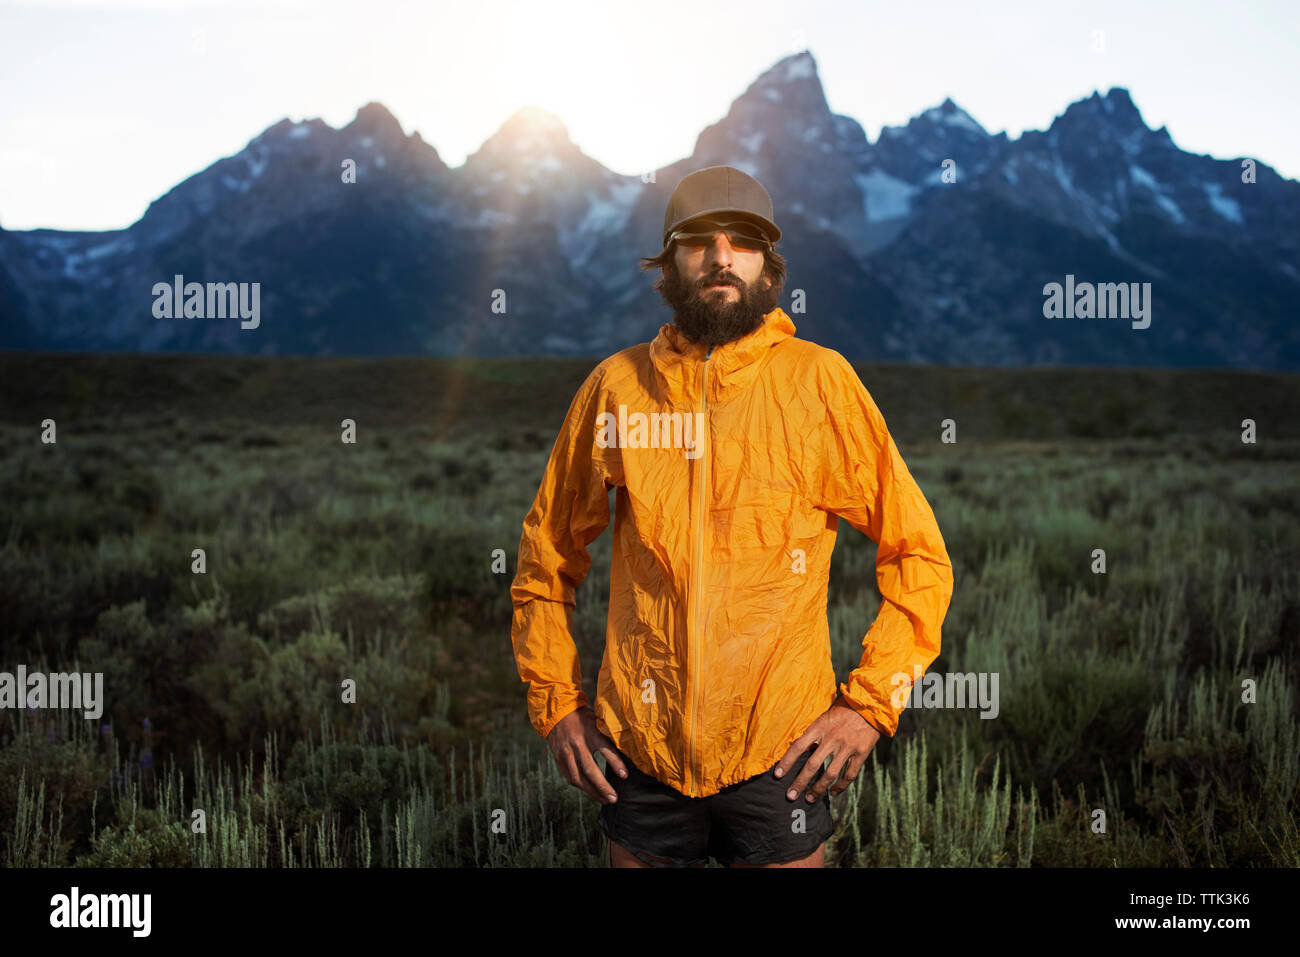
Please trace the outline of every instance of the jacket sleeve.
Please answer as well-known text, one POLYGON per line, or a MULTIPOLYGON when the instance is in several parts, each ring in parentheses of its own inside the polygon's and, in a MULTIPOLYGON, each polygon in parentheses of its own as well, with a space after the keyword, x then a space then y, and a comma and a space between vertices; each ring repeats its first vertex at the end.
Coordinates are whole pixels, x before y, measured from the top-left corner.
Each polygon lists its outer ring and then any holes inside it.
POLYGON ((824 435, 821 507, 840 516, 877 543, 876 576, 883 603, 862 642, 864 651, 859 665, 840 686, 841 699, 884 735, 894 735, 917 666, 921 674, 939 656, 941 628, 953 591, 952 565, 932 510, 906 466, 875 403, 851 365, 836 352, 824 435))
POLYGON ((589 702, 581 689, 580 662, 572 631, 576 589, 588 573, 592 561, 586 547, 609 524, 607 454, 595 445, 600 377, 594 371, 575 396, 550 456, 537 496, 524 522, 515 577, 511 587, 513 611, 512 646, 521 680, 528 684, 527 701, 530 723, 545 738, 561 718, 589 702))

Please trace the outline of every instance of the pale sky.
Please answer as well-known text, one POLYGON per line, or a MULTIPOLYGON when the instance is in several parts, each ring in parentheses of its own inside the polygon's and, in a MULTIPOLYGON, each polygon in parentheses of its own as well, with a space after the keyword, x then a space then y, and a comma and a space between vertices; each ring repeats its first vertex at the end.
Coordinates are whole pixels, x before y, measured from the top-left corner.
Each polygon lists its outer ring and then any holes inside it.
POLYGON ((362 105, 376 99, 392 111, 408 134, 417 129, 451 167, 458 166, 513 113, 528 104, 557 114, 580 149, 616 172, 636 175, 688 156, 700 131, 720 118, 757 75, 788 53, 810 48, 832 111, 856 117, 874 143, 882 125, 898 125, 949 96, 991 132, 1046 128, 1071 102, 1117 85, 1127 87, 1149 127, 1166 125, 1179 148, 1222 158, 1251 156, 1291 178, 1300 177, 1300 70, 1300 2, 1271 2, 946 2, 763 0, 740 4, 480 0, 458 3, 385 0, 156 0, 0 3, 0 227, 113 230, 137 221, 151 201, 285 117, 346 125, 362 105))

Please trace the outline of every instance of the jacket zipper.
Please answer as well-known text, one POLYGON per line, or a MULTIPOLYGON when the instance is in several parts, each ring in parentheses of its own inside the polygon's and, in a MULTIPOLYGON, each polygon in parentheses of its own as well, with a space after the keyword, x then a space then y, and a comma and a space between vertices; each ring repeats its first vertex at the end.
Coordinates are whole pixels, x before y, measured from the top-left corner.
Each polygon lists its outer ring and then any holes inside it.
POLYGON ((697 764, 698 757, 695 746, 696 730, 700 717, 699 698, 703 683, 700 662, 702 639, 700 624, 703 577, 702 566, 704 555, 704 508, 708 485, 709 432, 707 390, 707 366, 713 350, 711 345, 705 355, 701 378, 701 394, 704 428, 702 434, 704 446, 700 459, 702 466, 696 527, 697 535, 695 604, 694 693, 694 719, 691 724, 688 763, 688 793, 694 790, 700 776, 697 764))

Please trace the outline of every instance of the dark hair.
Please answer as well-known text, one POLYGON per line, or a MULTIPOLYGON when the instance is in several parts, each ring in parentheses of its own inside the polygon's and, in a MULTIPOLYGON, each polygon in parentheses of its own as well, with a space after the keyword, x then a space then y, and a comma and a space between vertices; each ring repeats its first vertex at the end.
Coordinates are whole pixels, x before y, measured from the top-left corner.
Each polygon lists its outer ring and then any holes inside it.
MULTIPOLYGON (((779 296, 784 286, 786 278, 786 259, 771 246, 764 250, 764 265, 763 274, 769 276, 774 296, 779 296)), ((675 261, 676 241, 670 239, 666 247, 658 255, 651 257, 640 257, 639 267, 644 271, 661 268, 667 271, 675 270, 675 261)), ((654 282, 653 288, 662 294, 666 276, 662 276, 654 282)))

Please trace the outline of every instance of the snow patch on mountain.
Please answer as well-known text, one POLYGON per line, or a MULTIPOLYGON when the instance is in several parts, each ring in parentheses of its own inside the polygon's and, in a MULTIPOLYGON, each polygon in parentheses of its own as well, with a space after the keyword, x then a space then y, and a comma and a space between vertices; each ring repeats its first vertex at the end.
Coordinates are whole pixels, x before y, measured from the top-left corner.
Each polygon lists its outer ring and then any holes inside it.
POLYGON ((645 188, 645 184, 636 179, 611 184, 607 196, 596 193, 589 196, 587 213, 579 224, 578 232, 583 233, 612 234, 622 230, 638 197, 645 188))
POLYGON ((910 211, 912 198, 921 189, 878 169, 874 169, 865 174, 855 174, 854 178, 862 191, 864 204, 864 214, 868 222, 878 222, 906 217, 910 211))
POLYGON ((1176 223, 1181 224, 1185 222, 1186 218, 1177 204, 1173 199, 1161 193, 1154 194, 1157 203, 1170 217, 1176 223))
POLYGON ((579 270, 589 261, 599 244, 621 234, 626 227, 637 200, 646 186, 637 178, 608 182, 604 191, 587 193, 587 211, 572 229, 560 228, 559 237, 566 258, 575 270, 579 270))
POLYGON ((1072 197, 1076 194, 1071 178, 1066 170, 1059 154, 1054 153, 1052 170, 1056 179, 1066 194, 1072 197))
POLYGON ((1130 168, 1130 176, 1133 181, 1148 188, 1154 192, 1159 192, 1161 188, 1160 185, 1153 175, 1143 168, 1133 164, 1130 168))
POLYGON ((254 179, 261 175, 265 170, 268 164, 267 155, 261 151, 255 153, 251 148, 245 155, 246 160, 248 164, 250 177, 254 179))
POLYGON ((988 133, 967 113, 947 98, 944 103, 923 112, 921 116, 930 122, 939 123, 958 128, 984 136, 988 133))
POLYGON ((1130 170, 1130 175, 1134 182, 1147 188, 1152 194, 1156 202, 1176 224, 1182 224, 1186 222, 1186 217, 1176 202, 1166 194, 1160 183, 1148 171, 1137 165, 1131 165, 1130 170))
POLYGON ((1202 185, 1210 205, 1220 216, 1239 225, 1244 225, 1244 218, 1239 204, 1234 200, 1223 195, 1221 184, 1215 183, 1206 183, 1202 185))
POLYGON ((787 60, 785 68, 784 79, 788 81, 801 78, 810 78, 814 76, 814 63, 811 55, 806 52, 787 60))
POLYGON ((102 258, 106 256, 129 253, 134 249, 134 242, 128 238, 122 237, 87 249, 85 253, 86 258, 93 260, 102 258))

